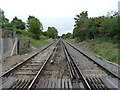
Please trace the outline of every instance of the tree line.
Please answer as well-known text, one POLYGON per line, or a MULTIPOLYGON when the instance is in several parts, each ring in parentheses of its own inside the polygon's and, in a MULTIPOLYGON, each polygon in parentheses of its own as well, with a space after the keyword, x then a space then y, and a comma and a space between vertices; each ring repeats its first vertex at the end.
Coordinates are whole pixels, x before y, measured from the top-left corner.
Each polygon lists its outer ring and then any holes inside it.
POLYGON ((119 34, 120 28, 120 19, 118 13, 116 12, 111 11, 111 12, 106 15, 108 16, 91 17, 93 18, 89 17, 91 18, 88 17, 88 13, 87 11, 83 11, 74 18, 75 22, 74 29, 73 28, 73 33, 71 34, 72 33, 63 34, 62 37, 65 38, 77 38, 77 40, 82 41, 89 39, 100 38, 108 38, 119 41, 120 39, 120 32, 119 34))
POLYGON ((56 28, 54 27, 48 27, 48 30, 47 31, 43 31, 43 26, 39 19, 34 16, 31 16, 31 15, 28 17, 26 22, 24 22, 20 19, 15 16, 11 22, 5 17, 4 12, 3 10, 0 10, 1 14, 0 16, 1 20, 0 22, 2 22, 2 28, 3 30, 6 29, 13 32, 13 31, 17 31, 16 32, 18 35, 21 34, 25 36, 32 37, 30 38, 37 39, 52 38, 54 38, 52 39, 58 38, 58 32, 56 28))

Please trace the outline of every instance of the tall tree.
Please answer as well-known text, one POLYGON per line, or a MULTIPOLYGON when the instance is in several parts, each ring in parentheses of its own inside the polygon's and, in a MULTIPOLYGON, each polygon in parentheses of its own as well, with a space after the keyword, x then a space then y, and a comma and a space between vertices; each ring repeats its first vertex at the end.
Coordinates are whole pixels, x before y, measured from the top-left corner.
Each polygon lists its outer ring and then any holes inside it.
POLYGON ((25 28, 25 23, 20 19, 19 19, 15 16, 11 22, 11 24, 14 28, 24 30, 25 28))
POLYGON ((29 20, 28 25, 28 31, 34 34, 35 36, 34 37, 35 39, 39 39, 39 38, 42 33, 43 28, 42 23, 38 20, 40 19, 34 18, 33 18, 29 20))
POLYGON ((85 11, 81 12, 78 16, 77 14, 75 18, 74 17, 75 22, 73 34, 73 37, 80 37, 82 39, 80 40, 85 40, 86 38, 85 29, 87 29, 83 26, 85 26, 85 22, 88 18, 88 14, 87 11, 85 11), (84 28, 83 29, 83 27, 84 27, 84 28))
POLYGON ((31 19, 35 19, 35 16, 33 16, 29 15, 27 22, 29 23, 31 19))
POLYGON ((71 39, 73 38, 73 34, 71 33, 66 33, 68 34, 63 34, 62 37, 64 39, 68 38, 71 39))
POLYGON ((8 26, 9 22, 9 20, 5 17, 4 12, 4 11, 0 9, 0 22, 2 26, 2 28, 6 28, 8 26))
POLYGON ((73 37, 76 38, 76 37, 81 41, 88 39, 99 38, 103 37, 106 38, 110 38, 118 40, 116 39, 119 38, 120 35, 117 33, 120 31, 119 27, 120 25, 118 23, 120 20, 119 16, 117 12, 112 12, 112 14, 108 13, 110 14, 106 16, 92 17, 94 18, 88 18, 87 12, 83 12, 81 13, 74 18, 75 19, 75 23, 73 31, 73 37))
POLYGON ((53 39, 58 37, 58 32, 56 28, 54 27, 48 27, 47 34, 49 37, 49 38, 53 38, 53 39))

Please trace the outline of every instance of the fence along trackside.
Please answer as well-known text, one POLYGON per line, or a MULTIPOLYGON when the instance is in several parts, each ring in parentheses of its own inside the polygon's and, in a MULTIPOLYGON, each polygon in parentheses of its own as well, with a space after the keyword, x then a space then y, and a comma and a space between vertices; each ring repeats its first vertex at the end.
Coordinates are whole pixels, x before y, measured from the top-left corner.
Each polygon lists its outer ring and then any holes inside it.
POLYGON ((29 39, 25 40, 20 39, 16 38, 15 39, 15 35, 13 36, 10 35, 10 37, 8 33, 9 33, 8 30, 4 30, 6 31, 3 31, 2 37, 0 37, 0 62, 3 62, 6 58, 15 54, 23 54, 29 51, 30 51, 30 40, 29 39))
POLYGON ((14 55, 12 54, 17 54, 17 50, 15 49, 17 49, 15 44, 13 43, 16 42, 17 38, 16 39, 6 38, 0 38, 0 62, 5 61, 3 60, 9 56, 14 55))
POLYGON ((14 54, 17 54, 17 50, 16 46, 17 44, 17 38, 14 37, 14 33, 12 30, 12 32, 9 30, 5 29, 1 29, 0 43, 0 62, 3 62, 5 58, 8 58, 6 57, 10 56, 14 54))

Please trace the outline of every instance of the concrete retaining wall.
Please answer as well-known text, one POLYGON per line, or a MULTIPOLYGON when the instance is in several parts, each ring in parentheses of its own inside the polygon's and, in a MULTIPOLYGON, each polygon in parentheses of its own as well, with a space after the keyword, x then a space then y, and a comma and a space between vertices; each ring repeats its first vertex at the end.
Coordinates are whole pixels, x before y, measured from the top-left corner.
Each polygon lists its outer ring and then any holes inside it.
POLYGON ((4 61, 4 59, 5 59, 9 56, 10 56, 12 51, 15 39, 8 38, 6 39, 0 38, 0 62, 4 61))

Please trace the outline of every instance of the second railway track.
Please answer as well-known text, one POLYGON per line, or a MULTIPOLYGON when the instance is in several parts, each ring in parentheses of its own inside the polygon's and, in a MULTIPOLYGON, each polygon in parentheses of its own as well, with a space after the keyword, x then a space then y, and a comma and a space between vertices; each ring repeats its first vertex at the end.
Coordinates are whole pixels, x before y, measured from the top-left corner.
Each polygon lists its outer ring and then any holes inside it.
MULTIPOLYGON (((65 44, 68 50, 69 53, 70 51, 70 55, 74 60, 78 67, 81 71, 85 77, 88 83, 92 89, 93 90, 98 90, 105 89, 103 90, 107 89, 105 90, 109 89, 107 90, 114 89, 118 89, 120 88, 119 85, 120 82, 119 71, 117 75, 115 74, 111 71, 107 69, 108 67, 106 69, 104 66, 97 62, 97 58, 94 59, 94 56, 93 58, 89 55, 88 55, 84 52, 81 50, 80 50, 71 44, 67 42, 64 41, 65 44)), ((109 67, 111 68, 114 68, 114 66, 109 67)), ((119 66, 118 68, 115 69, 119 70, 119 66)), ((104 61, 103 63, 105 63, 104 61)))

